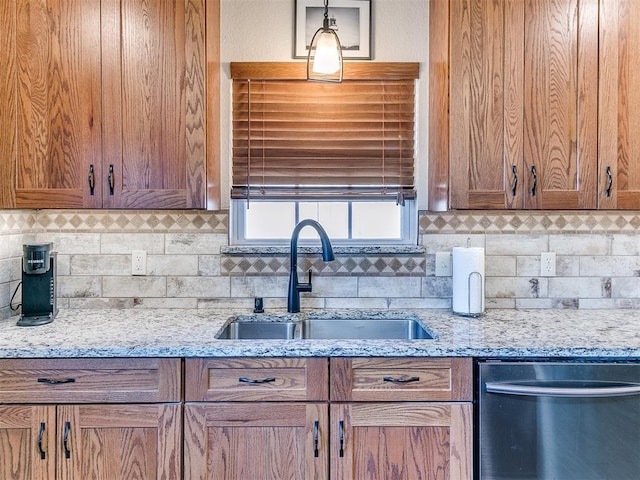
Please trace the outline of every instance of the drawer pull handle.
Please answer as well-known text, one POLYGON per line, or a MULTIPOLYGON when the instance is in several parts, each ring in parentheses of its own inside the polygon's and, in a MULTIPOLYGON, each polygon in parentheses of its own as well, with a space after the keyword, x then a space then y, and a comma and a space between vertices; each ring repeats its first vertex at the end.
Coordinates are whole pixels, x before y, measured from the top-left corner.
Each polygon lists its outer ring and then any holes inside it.
POLYGON ((313 433, 314 457, 319 457, 319 422, 317 419, 315 422, 314 420, 313 433))
POLYGON ((238 381, 241 383, 245 383, 258 384, 266 383, 275 382, 276 378, 274 377, 268 377, 261 379, 252 379, 245 377, 240 377, 238 381))
POLYGON ((416 382, 420 380, 420 378, 416 376, 415 376, 396 378, 389 376, 385 376, 384 378, 383 376, 383 381, 387 382, 398 383, 407 383, 416 382))
POLYGON ((344 421, 340 419, 339 424, 339 457, 344 457, 344 421))
POLYGON ((63 384, 71 383, 75 383, 75 379, 73 378, 56 379, 42 378, 38 378, 37 381, 39 383, 44 383, 52 385, 63 384))
POLYGON ((110 164, 109 167, 108 181, 109 191, 109 195, 114 195, 115 179, 114 167, 113 164, 110 164))
POLYGON ((68 459, 71 457, 71 453, 68 447, 68 442, 70 430, 70 423, 69 421, 65 422, 63 437, 63 446, 64 450, 65 458, 68 459))
POLYGON ((41 459, 44 460, 46 459, 46 453, 43 449, 42 442, 43 444, 43 438, 46 426, 44 422, 40 422, 40 426, 38 438, 38 447, 41 459))
POLYGON ((536 196, 536 190, 538 181, 537 176, 536 169, 534 165, 532 165, 531 168, 531 172, 533 181, 532 186, 530 190, 530 195, 532 196, 536 196))
POLYGON ((90 191, 90 195, 92 196, 94 195, 95 185, 95 180, 94 165, 92 164, 91 163, 89 171, 88 180, 90 191))
POLYGON ((607 186, 605 190, 605 196, 610 198, 612 189, 613 184, 613 180, 611 172, 611 167, 607 165, 605 172, 607 176, 607 186))

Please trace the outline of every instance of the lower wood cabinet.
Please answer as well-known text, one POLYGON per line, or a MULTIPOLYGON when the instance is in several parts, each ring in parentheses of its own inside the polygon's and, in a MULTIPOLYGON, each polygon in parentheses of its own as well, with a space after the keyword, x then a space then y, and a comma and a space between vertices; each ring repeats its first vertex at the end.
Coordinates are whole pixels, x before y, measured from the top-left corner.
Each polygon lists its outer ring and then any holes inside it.
POLYGON ((181 359, 136 359, 118 360, 55 359, 51 360, 0 360, 0 475, 0 479, 23 480, 180 480, 182 475, 182 409, 180 389, 181 359), (125 403, 127 398, 149 403, 125 403), (92 403, 100 398, 102 403, 92 403))
POLYGON ((323 359, 186 359, 185 454, 185 480, 251 480, 257 478, 268 480, 343 480, 472 479, 472 359, 331 358, 323 359), (234 379, 222 372, 223 381, 215 375, 224 366, 233 366, 234 379), (290 385, 299 401, 292 401, 285 385, 290 385), (264 369, 270 361, 274 369, 270 373, 264 369))

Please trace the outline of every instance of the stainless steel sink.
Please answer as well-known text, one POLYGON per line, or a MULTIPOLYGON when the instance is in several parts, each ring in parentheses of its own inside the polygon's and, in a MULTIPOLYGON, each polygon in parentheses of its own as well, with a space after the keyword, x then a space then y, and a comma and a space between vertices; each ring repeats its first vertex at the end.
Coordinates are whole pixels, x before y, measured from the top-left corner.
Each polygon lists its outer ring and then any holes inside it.
POLYGON ((417 317, 412 315, 405 317, 392 317, 382 314, 373 314, 369 316, 328 316, 324 314, 315 315, 289 316, 241 316, 234 318, 223 329, 217 338, 238 340, 249 339, 277 339, 281 340, 302 339, 314 340, 319 339, 387 339, 418 340, 433 339, 432 334, 422 326, 417 317))
POLYGON ((288 321, 280 322, 248 321, 231 321, 222 331, 218 338, 223 339, 278 339, 285 340, 294 338, 297 323, 288 321))
POLYGON ((307 339, 403 339, 407 340, 422 339, 433 339, 433 336, 414 319, 403 319, 399 318, 391 319, 346 319, 336 318, 321 319, 305 319, 301 323, 301 337, 307 339))

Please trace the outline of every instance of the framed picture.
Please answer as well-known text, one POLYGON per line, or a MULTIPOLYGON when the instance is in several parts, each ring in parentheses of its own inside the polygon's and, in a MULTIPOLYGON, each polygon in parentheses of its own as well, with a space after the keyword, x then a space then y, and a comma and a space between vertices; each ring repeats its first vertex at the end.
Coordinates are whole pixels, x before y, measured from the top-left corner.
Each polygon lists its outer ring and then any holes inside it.
MULTIPOLYGON (((328 14, 331 28, 335 29, 341 43, 343 58, 348 59, 371 59, 371 0, 329 0, 328 14)), ((324 0, 295 0, 295 8, 294 58, 307 58, 310 43, 316 31, 323 26, 324 12, 324 0)))

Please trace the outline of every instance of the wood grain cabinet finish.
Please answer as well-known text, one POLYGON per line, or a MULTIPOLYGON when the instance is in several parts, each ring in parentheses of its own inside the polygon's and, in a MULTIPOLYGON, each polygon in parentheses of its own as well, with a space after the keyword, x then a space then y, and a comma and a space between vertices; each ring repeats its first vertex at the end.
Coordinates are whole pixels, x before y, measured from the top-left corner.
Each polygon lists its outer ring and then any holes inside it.
POLYGON ((472 359, 428 358, 337 358, 275 359, 186 359, 185 453, 185 479, 304 479, 333 480, 414 478, 437 479, 472 479, 472 359), (242 377, 258 381, 257 385, 238 381, 242 377), (285 393, 287 387, 293 391, 292 396, 285 393))
POLYGON ((205 204, 206 177, 205 86, 206 81, 205 0, 175 0, 163 2, 104 0, 22 0, 1 3, 0 14, 4 24, 0 37, 3 47, 0 57, 0 147, 0 206, 14 208, 202 208, 205 204))
POLYGON ((598 0, 450 0, 450 124, 449 135, 450 207, 457 208, 591 209, 597 207, 598 57, 598 0))
POLYGON ((221 358, 217 359, 186 359, 185 369, 186 401, 326 401, 328 397, 328 362, 326 358, 221 358))
POLYGON ((0 360, 0 478, 44 480, 126 480, 134 478, 180 480, 182 469, 181 452, 182 448, 181 359, 68 359, 32 360, 0 360))
POLYGON ((640 138, 637 134, 640 130, 640 70, 636 67, 640 53, 640 3, 635 0, 602 0, 600 11, 600 67, 599 90, 599 161, 598 176, 600 184, 598 194, 600 208, 611 209, 640 209, 640 138))

